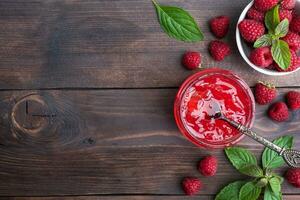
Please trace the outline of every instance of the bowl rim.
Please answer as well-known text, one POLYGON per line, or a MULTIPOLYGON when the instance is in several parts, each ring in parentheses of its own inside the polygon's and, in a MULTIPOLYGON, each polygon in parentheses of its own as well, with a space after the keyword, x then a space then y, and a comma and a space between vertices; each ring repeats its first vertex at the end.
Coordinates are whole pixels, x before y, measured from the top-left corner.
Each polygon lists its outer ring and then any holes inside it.
POLYGON ((251 62, 246 54, 242 45, 242 39, 239 30, 238 26, 240 22, 246 18, 246 15, 249 9, 253 6, 254 2, 253 0, 244 8, 244 9, 241 14, 236 25, 236 41, 239 52, 244 60, 245 60, 247 64, 257 71, 266 75, 275 76, 280 76, 289 75, 296 72, 300 69, 300 67, 297 69, 293 71, 285 72, 280 72, 272 70, 262 68, 255 65, 251 62))
POLYGON ((182 121, 180 113, 180 109, 182 96, 185 92, 185 91, 192 82, 196 79, 204 75, 206 75, 218 73, 230 75, 234 77, 240 84, 245 90, 250 99, 252 108, 251 117, 249 121, 247 126, 250 128, 253 126, 255 119, 255 112, 256 108, 254 95, 253 94, 250 88, 246 82, 238 76, 232 71, 219 68, 209 68, 200 71, 188 77, 181 85, 175 97, 174 105, 173 109, 173 113, 177 126, 179 129, 182 135, 195 145, 201 148, 212 149, 219 149, 234 145, 235 144, 239 142, 245 135, 241 133, 238 135, 232 138, 229 142, 221 144, 214 144, 202 142, 198 140, 195 139, 186 129, 182 121))

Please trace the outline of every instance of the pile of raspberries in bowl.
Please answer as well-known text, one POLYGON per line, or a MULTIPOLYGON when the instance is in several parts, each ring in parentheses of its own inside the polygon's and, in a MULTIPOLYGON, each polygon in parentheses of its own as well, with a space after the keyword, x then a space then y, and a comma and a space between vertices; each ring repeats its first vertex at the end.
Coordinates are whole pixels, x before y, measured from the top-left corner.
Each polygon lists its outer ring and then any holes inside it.
POLYGON ((300 49, 300 15, 297 14, 296 10, 300 10, 300 0, 254 0, 248 4, 241 14, 236 27, 236 40, 239 51, 243 58, 251 67, 260 72, 267 75, 277 76, 286 75, 293 73, 300 69, 300 57, 298 53, 300 49))

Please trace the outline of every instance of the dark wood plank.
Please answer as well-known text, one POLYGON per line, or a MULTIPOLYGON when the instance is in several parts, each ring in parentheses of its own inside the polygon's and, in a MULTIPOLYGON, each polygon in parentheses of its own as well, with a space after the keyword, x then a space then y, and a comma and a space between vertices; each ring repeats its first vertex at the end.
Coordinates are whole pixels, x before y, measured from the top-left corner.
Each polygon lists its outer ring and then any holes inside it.
MULTIPOLYGON (((66 195, 119 194, 183 194, 180 188, 180 182, 184 176, 196 176, 202 179, 204 183, 203 195, 214 195, 222 187, 232 181, 244 178, 229 164, 221 150, 210 151, 198 148, 186 140, 179 132, 175 124, 172 113, 173 101, 176 89, 159 89, 145 90, 67 90, 59 91, 55 90, 33 91, 0 91, 0 122, 0 196, 33 196, 66 195), (206 154, 216 155, 220 161, 220 170, 214 178, 204 178, 197 172, 196 165, 198 160, 206 154)), ((299 124, 300 112, 294 113, 288 122, 280 124, 274 123, 265 116, 266 106, 257 106, 255 129, 270 139, 286 134, 293 135, 296 139, 296 148, 300 148, 299 124)), ((263 147, 249 139, 245 138, 240 144, 252 151, 259 156, 263 147)), ((285 183, 283 187, 284 194, 300 194, 298 190, 285 183)), ((286 168, 285 166, 278 172, 283 173, 286 168)), ((281 93, 288 91, 281 88, 281 93)))
MULTIPOLYGON (((6 198, 8 197, 2 198, 0 196, 0 200, 163 200, 167 199, 174 200, 181 200, 186 199, 195 200, 193 199, 202 200, 213 200, 213 196, 206 196, 208 195, 189 197, 191 196, 157 196, 159 195, 153 196, 138 196, 140 195, 132 196, 114 196, 111 195, 107 196, 86 196, 66 197, 14 197, 6 198)), ((290 198, 286 200, 295 200, 291 198, 290 198)))
MULTIPOLYGON (((186 196, 87 196, 67 197, 19 197, 13 198, 15 197, 7 198, 1 198, 0 196, 0 200, 166 200, 164 199, 171 200, 213 200, 215 196, 200 195, 202 196, 192 196, 194 197, 186 196)), ((298 200, 300 196, 296 195, 284 195, 283 198, 285 200, 298 200)))
POLYGON ((180 57, 185 50, 197 50, 203 54, 203 66, 209 67, 216 66, 234 70, 252 86, 259 79, 275 81, 279 86, 300 86, 299 72, 293 75, 284 77, 266 77, 251 69, 244 63, 236 48, 234 33, 235 24, 241 11, 249 1, 241 0, 233 2, 229 0, 218 0, 217 5, 214 1, 200 0, 181 1, 165 0, 160 0, 161 3, 183 7, 193 14, 206 36, 205 41, 194 44, 179 42, 169 38, 162 31, 157 21, 154 9, 150 0, 69 0, 32 0, 28 1, 16 0, 1 0, 0 5, 0 72, 1 76, 0 89, 11 89, 67 88, 71 87, 106 88, 177 87, 191 72, 184 69, 180 63, 180 57), (209 32, 207 23, 211 17, 224 14, 231 16, 232 22, 230 33, 227 39, 233 48, 233 55, 221 63, 214 62, 207 53, 208 42, 215 38, 209 32))

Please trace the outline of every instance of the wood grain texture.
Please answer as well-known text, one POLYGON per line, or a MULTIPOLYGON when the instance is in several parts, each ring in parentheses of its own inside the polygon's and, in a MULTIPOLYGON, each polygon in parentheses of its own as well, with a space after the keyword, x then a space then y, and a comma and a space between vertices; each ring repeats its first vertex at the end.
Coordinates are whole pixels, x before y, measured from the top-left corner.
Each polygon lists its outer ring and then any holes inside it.
MULTIPOLYGON (((179 195, 183 194, 179 184, 184 176, 197 176, 204 182, 203 195, 215 195, 220 188, 232 181, 244 178, 229 163, 221 150, 210 151, 198 148, 186 140, 179 132, 174 122, 172 110, 176 89, 134 89, 130 90, 62 90, 26 91, 0 91, 0 133, 0 196, 25 196, 119 194, 179 195), (197 171, 196 166, 199 159, 208 154, 212 154, 218 157, 221 166, 215 178, 204 178, 197 171)), ((257 106, 255 130, 271 139, 286 134, 293 135, 296 139, 295 145, 299 150, 300 146, 299 134, 300 130, 299 122, 300 112, 293 113, 289 121, 281 124, 274 123, 265 116, 266 106, 257 106)), ((262 146, 245 137, 239 144, 260 156, 262 146)), ((299 194, 299 190, 284 183, 283 188, 284 194, 299 194)), ((288 90, 281 88, 281 95, 288 90)), ((279 170, 281 174, 285 171, 286 167, 279 170)))
MULTIPOLYGON (((139 195, 133 196, 121 196, 115 195, 117 196, 88 196, 68 197, 21 197, 1 198, 0 196, 0 200, 112 200, 110 199, 119 200, 213 200, 214 196, 203 195, 199 196, 191 196, 193 197, 187 196, 157 196, 137 196, 139 195)), ((300 196, 292 195, 284 195, 282 200, 298 200, 300 196)))
POLYGON ((179 42, 169 38, 162 31, 156 18, 155 10, 150 0, 32 0, 28 1, 16 0, 1 0, 0 5, 0 72, 1 76, 0 89, 22 89, 59 88, 125 88, 162 87, 177 87, 191 72, 184 69, 180 63, 181 55, 187 50, 196 50, 201 52, 203 56, 203 66, 208 67, 216 66, 233 70, 252 86, 258 80, 272 80, 280 86, 300 86, 299 72, 289 76, 281 77, 263 76, 246 65, 237 51, 234 34, 235 24, 239 15, 249 0, 240 0, 233 3, 229 0, 220 0, 216 3, 212 1, 202 0, 177 1, 171 0, 160 0, 159 3, 183 7, 190 12, 199 24, 205 35, 205 41, 194 44, 179 42), (223 62, 219 63, 213 61, 207 51, 208 43, 214 39, 208 28, 208 22, 212 17, 223 14, 230 15, 232 23, 229 35, 225 40, 229 42, 233 50, 233 54, 223 62))

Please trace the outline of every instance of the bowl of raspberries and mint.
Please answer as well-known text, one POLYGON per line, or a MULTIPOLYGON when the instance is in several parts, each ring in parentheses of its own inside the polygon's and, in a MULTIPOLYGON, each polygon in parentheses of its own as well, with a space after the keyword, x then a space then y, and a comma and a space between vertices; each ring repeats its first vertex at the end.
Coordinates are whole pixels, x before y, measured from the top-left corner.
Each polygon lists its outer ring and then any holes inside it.
POLYGON ((254 69, 264 74, 276 76, 287 75, 295 72, 300 69, 300 58, 299 54, 300 46, 300 15, 298 15, 296 11, 300 9, 300 1, 294 0, 254 0, 248 4, 241 14, 237 24, 236 33, 236 37, 238 49, 245 61, 254 69))

